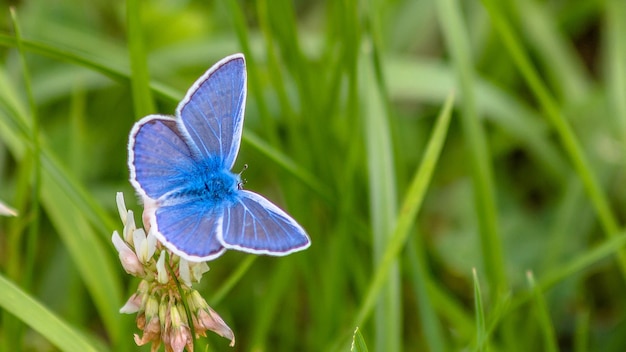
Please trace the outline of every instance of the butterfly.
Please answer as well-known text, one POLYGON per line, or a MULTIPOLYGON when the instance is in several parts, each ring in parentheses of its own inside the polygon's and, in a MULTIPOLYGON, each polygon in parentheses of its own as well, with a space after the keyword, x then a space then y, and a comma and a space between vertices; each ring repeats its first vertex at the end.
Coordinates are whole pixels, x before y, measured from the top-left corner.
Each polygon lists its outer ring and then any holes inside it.
POLYGON ((217 258, 229 248, 250 253, 281 256, 307 248, 310 244, 310 239, 304 230, 292 217, 262 196, 244 189, 240 175, 231 172, 240 147, 247 89, 245 60, 243 54, 234 54, 219 61, 194 83, 176 109, 176 116, 150 115, 139 120, 131 130, 128 143, 130 182, 144 202, 144 218, 148 218, 151 229, 159 240, 170 250, 181 257, 191 261, 207 261, 217 258))

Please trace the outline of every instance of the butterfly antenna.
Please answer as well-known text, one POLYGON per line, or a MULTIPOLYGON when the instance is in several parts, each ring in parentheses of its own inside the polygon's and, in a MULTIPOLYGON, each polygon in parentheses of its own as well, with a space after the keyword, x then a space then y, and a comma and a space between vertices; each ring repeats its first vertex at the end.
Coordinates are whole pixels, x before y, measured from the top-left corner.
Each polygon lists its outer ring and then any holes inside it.
MULTIPOLYGON (((247 180, 245 179, 241 179, 240 177, 240 181, 238 184, 238 188, 239 190, 243 190, 243 185, 247 183, 247 180)), ((248 165, 249 164, 244 164, 242 171, 238 174, 241 178, 241 176, 246 169, 247 171, 248 165)))

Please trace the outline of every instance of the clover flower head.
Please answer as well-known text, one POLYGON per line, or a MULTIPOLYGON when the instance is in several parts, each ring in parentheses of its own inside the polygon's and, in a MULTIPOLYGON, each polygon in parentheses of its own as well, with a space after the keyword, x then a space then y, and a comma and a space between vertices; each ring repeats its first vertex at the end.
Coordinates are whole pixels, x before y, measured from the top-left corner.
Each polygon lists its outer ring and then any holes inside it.
MULTIPOLYGON (((115 230, 112 236, 113 244, 118 252, 121 264, 126 272, 141 279, 137 289, 120 310, 121 313, 130 314, 137 313, 136 324, 143 333, 134 335, 134 341, 139 346, 151 343, 151 351, 156 351, 162 343, 167 351, 193 351, 194 337, 205 336, 207 329, 231 340, 230 346, 234 346, 235 340, 233 332, 221 318, 206 302, 197 290, 192 288, 193 282, 200 282, 202 275, 210 269, 205 262, 190 262, 174 254, 158 242, 151 229, 137 228, 132 210, 127 209, 124 202, 123 194, 119 192, 116 197, 118 210, 123 226, 122 236, 115 230), (190 317, 185 309, 189 309, 190 317)), ((142 215, 146 224, 146 209, 142 215)))

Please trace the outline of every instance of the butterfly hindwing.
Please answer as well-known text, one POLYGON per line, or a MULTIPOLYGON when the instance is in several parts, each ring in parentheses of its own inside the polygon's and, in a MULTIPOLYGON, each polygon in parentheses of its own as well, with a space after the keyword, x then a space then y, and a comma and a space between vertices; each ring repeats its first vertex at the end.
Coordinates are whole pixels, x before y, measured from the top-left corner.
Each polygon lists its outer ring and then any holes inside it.
POLYGON ((155 227, 158 238, 177 254, 191 261, 204 261, 216 258, 226 250, 218 240, 218 235, 222 230, 223 212, 221 208, 209 208, 199 202, 185 202, 157 208, 151 224, 155 227))
POLYGON ((176 120, 171 117, 156 115, 150 115, 137 122, 131 131, 129 145, 129 165, 131 182, 140 193, 153 199, 157 199, 172 189, 172 185, 180 184, 181 169, 190 168, 194 162, 191 151, 187 144, 178 127, 176 120))
POLYGON ((220 156, 223 166, 227 169, 231 169, 238 153, 241 137, 246 95, 246 74, 244 57, 240 53, 225 58, 216 64, 194 83, 177 109, 177 114, 181 122, 181 129, 185 129, 190 139, 190 144, 196 148, 195 152, 204 157, 220 156))
POLYGON ((221 241, 224 247, 257 254, 284 255, 307 248, 310 244, 310 240, 301 226, 292 218, 282 210, 268 200, 257 194, 249 191, 241 190, 238 202, 224 208, 224 213, 222 226, 221 241))

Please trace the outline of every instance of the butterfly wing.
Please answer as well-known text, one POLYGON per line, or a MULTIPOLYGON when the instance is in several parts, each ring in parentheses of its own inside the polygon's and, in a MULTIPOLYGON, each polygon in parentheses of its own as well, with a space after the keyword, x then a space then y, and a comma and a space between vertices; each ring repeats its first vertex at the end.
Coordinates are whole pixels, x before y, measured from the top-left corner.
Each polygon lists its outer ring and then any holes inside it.
POLYGON ((128 161, 130 173, 130 181, 143 198, 147 197, 156 200, 172 190, 184 180, 182 170, 190 169, 195 162, 191 151, 178 127, 176 120, 172 117, 156 115, 150 115, 137 122, 131 131, 129 139, 129 157, 128 161))
POLYGON ((196 161, 183 133, 179 128, 176 119, 166 116, 150 115, 137 122, 131 131, 129 141, 129 166, 132 184, 143 198, 153 228, 158 239, 176 254, 188 260, 198 261, 214 259, 226 250, 217 239, 217 233, 221 231, 223 209, 210 207, 193 199, 178 198, 168 199, 167 195, 188 184, 189 170, 192 170, 196 161))
POLYGON ((236 54, 224 58, 212 67, 201 77, 195 82, 177 108, 177 115, 180 119, 180 127, 190 139, 189 144, 195 148, 194 152, 205 158, 220 158, 222 167, 230 170, 234 164, 239 148, 242 130, 246 95, 246 78, 245 61, 242 54, 236 54))
POLYGON ((222 226, 222 232, 217 234, 224 247, 256 254, 265 254, 281 256, 307 248, 310 244, 309 238, 301 226, 285 212, 263 197, 253 192, 242 190, 238 201, 230 206, 225 207, 222 226))
POLYGON ((154 216, 151 217, 151 224, 155 229, 157 238, 176 254, 185 259, 194 262, 211 260, 217 258, 226 250, 217 239, 222 230, 223 209, 214 207, 210 208, 205 205, 195 201, 181 203, 159 207, 155 211, 154 216))

